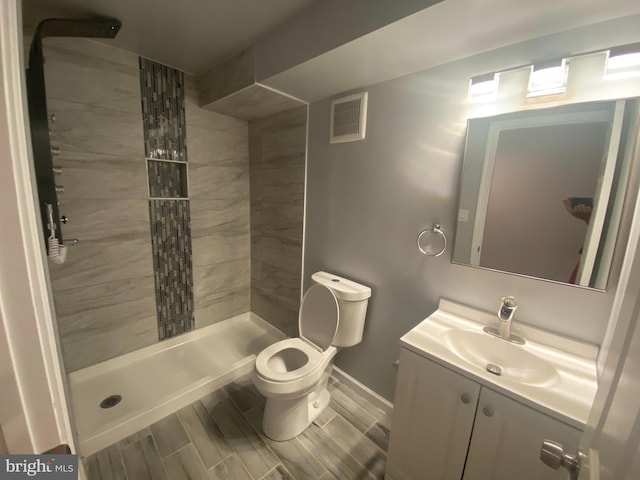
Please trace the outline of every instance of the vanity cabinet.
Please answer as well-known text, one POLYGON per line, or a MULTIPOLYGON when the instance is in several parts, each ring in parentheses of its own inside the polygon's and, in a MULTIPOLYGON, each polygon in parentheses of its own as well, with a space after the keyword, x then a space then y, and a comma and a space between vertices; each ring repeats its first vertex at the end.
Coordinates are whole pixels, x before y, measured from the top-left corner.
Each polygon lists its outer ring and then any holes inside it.
POLYGON ((567 480, 566 471, 555 471, 544 465, 539 459, 540 446, 545 438, 551 438, 564 444, 566 451, 577 451, 581 432, 573 427, 511 399, 402 347, 401 351, 393 419, 386 473, 386 480, 567 480))

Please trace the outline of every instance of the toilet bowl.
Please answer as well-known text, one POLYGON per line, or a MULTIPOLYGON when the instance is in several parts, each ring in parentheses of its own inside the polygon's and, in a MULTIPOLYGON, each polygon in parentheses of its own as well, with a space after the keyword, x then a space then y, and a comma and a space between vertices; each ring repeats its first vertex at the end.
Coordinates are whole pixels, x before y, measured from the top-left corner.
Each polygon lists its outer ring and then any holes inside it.
POLYGON ((299 327, 300 337, 282 340, 271 345, 260 352, 256 359, 252 380, 259 392, 267 398, 262 423, 264 434, 273 440, 282 441, 294 438, 307 428, 328 406, 330 398, 327 386, 332 366, 332 361, 339 348, 355 345, 361 341, 368 300, 371 294, 370 288, 326 272, 317 272, 311 276, 315 283, 304 295, 299 314, 299 327))

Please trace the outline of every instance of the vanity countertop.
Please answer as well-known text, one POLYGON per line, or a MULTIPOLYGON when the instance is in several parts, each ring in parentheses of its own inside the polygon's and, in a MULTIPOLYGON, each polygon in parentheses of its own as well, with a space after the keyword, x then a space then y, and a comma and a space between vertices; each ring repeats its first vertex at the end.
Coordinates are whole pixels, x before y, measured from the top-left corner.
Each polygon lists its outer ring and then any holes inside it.
MULTIPOLYGON (((519 371, 524 373, 523 382, 510 375, 509 356, 499 351, 492 352, 490 347, 481 355, 475 355, 475 345, 452 345, 450 338, 457 335, 486 343, 495 341, 509 343, 502 339, 491 337, 482 330, 484 326, 497 326, 498 320, 496 315, 442 299, 438 310, 420 323, 401 338, 400 342, 403 347, 432 360, 466 377, 580 429, 586 424, 597 387, 596 359, 598 350, 595 346, 570 339, 532 327, 514 322, 511 332, 525 338, 525 346, 508 346, 509 351, 520 357, 519 371), (546 375, 537 375, 536 367, 529 368, 527 361, 532 355, 542 360, 546 375), (504 375, 497 376, 487 371, 484 357, 504 368, 504 375)), ((505 345, 494 343, 498 348, 505 345)))

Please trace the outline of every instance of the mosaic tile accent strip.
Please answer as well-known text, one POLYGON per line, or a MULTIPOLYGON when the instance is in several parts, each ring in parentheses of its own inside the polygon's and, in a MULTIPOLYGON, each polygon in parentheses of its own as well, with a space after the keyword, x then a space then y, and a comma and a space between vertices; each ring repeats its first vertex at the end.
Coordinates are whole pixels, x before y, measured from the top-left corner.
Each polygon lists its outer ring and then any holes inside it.
POLYGON ((145 154, 147 158, 187 161, 185 108, 184 93, 184 74, 180 71, 144 58, 140 57, 140 75, 143 121, 145 145, 145 154))
POLYGON ((170 198, 187 198, 187 164, 170 161, 187 161, 184 86, 184 76, 182 72, 140 57, 140 77, 144 141, 150 194, 149 207, 159 341, 195 329, 194 314, 193 275, 189 204, 188 200, 173 200, 170 198))
POLYGON ((164 161, 157 161, 148 159, 147 163, 149 187, 149 196, 153 198, 188 198, 187 183, 187 165, 183 163, 164 161))
POLYGON ((189 201, 167 200, 149 200, 151 224, 152 249, 156 290, 156 303, 158 322, 159 339, 163 340, 194 329, 195 325, 194 320, 193 274, 189 206, 189 201))

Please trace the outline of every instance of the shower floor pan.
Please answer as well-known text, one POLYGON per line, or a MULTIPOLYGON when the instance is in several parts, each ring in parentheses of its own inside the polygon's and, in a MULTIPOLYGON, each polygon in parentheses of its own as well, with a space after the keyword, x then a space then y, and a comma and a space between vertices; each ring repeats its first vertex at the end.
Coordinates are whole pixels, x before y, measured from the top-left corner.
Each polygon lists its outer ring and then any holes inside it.
POLYGON ((159 343, 71 373, 69 379, 71 395, 80 452, 84 456, 90 455, 146 427, 168 415, 252 371, 256 354, 267 346, 283 338, 283 334, 255 314, 246 313, 159 343))

